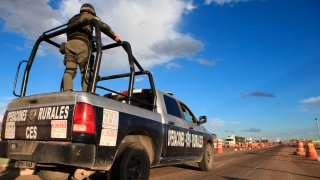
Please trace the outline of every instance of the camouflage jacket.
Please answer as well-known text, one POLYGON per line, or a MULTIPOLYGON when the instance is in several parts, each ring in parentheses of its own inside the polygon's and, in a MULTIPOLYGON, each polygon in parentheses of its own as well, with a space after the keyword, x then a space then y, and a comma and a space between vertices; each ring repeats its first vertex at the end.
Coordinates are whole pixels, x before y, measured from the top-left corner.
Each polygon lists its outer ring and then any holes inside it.
MULTIPOLYGON (((115 34, 110 27, 110 26, 103 22, 102 22, 100 18, 96 16, 94 16, 90 14, 81 13, 74 16, 68 21, 69 26, 72 25, 79 23, 85 20, 89 20, 96 19, 100 22, 101 31, 112 39, 114 40, 115 38, 115 34)), ((84 40, 89 42, 90 39, 91 41, 93 34, 93 27, 90 25, 86 25, 88 26, 85 26, 76 30, 77 31, 68 32, 67 35, 68 40, 75 39, 84 39, 84 40)))

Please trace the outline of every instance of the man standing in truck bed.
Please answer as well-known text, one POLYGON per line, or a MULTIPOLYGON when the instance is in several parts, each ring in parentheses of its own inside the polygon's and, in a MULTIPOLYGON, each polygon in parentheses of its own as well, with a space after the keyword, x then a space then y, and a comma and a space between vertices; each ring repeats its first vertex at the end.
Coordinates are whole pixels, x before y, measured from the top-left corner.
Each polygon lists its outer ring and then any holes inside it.
MULTIPOLYGON (((67 41, 65 45, 61 47, 62 53, 65 53, 64 63, 66 67, 63 78, 63 91, 73 91, 73 80, 76 75, 78 65, 79 65, 82 77, 81 79, 82 85, 82 90, 87 92, 88 86, 88 74, 85 78, 86 71, 86 67, 90 57, 89 50, 91 45, 90 41, 92 40, 93 36, 93 28, 91 25, 87 25, 67 33, 67 41)), ((94 8, 91 4, 83 4, 80 10, 80 14, 78 14, 71 18, 68 23, 68 26, 76 24, 82 21, 87 20, 97 19, 100 23, 101 31, 108 36, 117 42, 120 41, 120 37, 112 31, 112 29, 105 23, 101 21, 99 17, 97 17, 94 8)))

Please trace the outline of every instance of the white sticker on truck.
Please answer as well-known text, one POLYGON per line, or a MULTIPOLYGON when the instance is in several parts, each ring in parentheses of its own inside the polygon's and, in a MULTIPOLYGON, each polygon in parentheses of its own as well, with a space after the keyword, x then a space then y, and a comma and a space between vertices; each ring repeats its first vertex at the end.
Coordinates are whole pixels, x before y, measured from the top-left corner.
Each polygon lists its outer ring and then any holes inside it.
POLYGON ((100 141, 100 146, 116 146, 116 142, 117 138, 118 130, 114 129, 102 129, 100 141))
POLYGON ((117 134, 118 134, 119 118, 119 112, 117 111, 106 109, 104 109, 103 114, 103 118, 101 135, 100 140, 100 146, 116 146, 117 134))
POLYGON ((51 138, 66 138, 67 136, 67 120, 52 120, 51 123, 51 138))
POLYGON ((104 109, 103 114, 103 120, 102 127, 105 128, 118 128, 119 118, 119 112, 117 111, 106 109, 104 109))
POLYGON ((5 131, 5 138, 8 139, 14 139, 15 137, 15 122, 6 122, 5 131))

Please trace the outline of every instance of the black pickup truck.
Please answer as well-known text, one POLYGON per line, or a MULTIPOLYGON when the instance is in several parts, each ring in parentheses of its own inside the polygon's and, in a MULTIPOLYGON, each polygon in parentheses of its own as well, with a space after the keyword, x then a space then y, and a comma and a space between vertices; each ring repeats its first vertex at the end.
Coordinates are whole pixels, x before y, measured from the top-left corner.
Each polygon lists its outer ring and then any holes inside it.
POLYGON ((38 175, 43 179, 67 179, 71 177, 75 179, 83 179, 90 176, 96 172, 107 172, 109 179, 148 179, 150 167, 160 166, 188 162, 198 162, 201 170, 207 171, 212 169, 213 159, 213 140, 211 134, 201 125, 207 121, 205 116, 196 117, 186 105, 171 94, 156 90, 151 73, 143 69, 132 54, 130 44, 126 42, 109 44, 102 47, 100 27, 96 20, 81 23, 72 27, 65 25, 50 30, 42 34, 36 42, 28 61, 23 61, 19 64, 13 93, 19 97, 8 104, 3 120, 0 147, 0 157, 8 158, 16 161, 16 165, 21 168, 35 168, 38 175), (90 24, 95 27, 95 37, 92 43, 96 46, 92 51, 90 71, 89 87, 87 92, 53 92, 26 96, 29 73, 40 43, 46 42, 60 49, 60 44, 53 41, 52 38, 67 32, 72 28, 90 24), (122 46, 127 54, 130 67, 128 73, 102 77, 99 73, 103 50, 122 46), (119 92, 107 87, 99 85, 100 82, 118 78, 125 78, 129 79, 128 89, 119 92), (145 89, 134 89, 134 81, 136 76, 147 76, 151 88, 145 89), (20 93, 16 93, 16 85, 22 63, 26 63, 20 93), (107 92, 103 96, 95 92, 98 88, 107 92))

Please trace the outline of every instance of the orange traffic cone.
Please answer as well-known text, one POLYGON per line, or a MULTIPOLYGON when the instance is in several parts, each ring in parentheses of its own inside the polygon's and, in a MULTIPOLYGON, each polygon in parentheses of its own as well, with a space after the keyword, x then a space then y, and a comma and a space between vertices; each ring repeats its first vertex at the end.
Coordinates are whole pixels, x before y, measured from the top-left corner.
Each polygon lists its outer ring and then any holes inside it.
POLYGON ((311 159, 314 160, 318 160, 318 156, 313 143, 307 143, 306 153, 306 157, 311 159))
POLYGON ((300 156, 305 156, 306 154, 304 151, 303 141, 302 143, 301 141, 297 143, 297 149, 295 154, 299 155, 300 156))
POLYGON ((223 144, 222 141, 218 139, 217 142, 216 154, 217 153, 223 153, 223 146, 222 148, 223 144))

